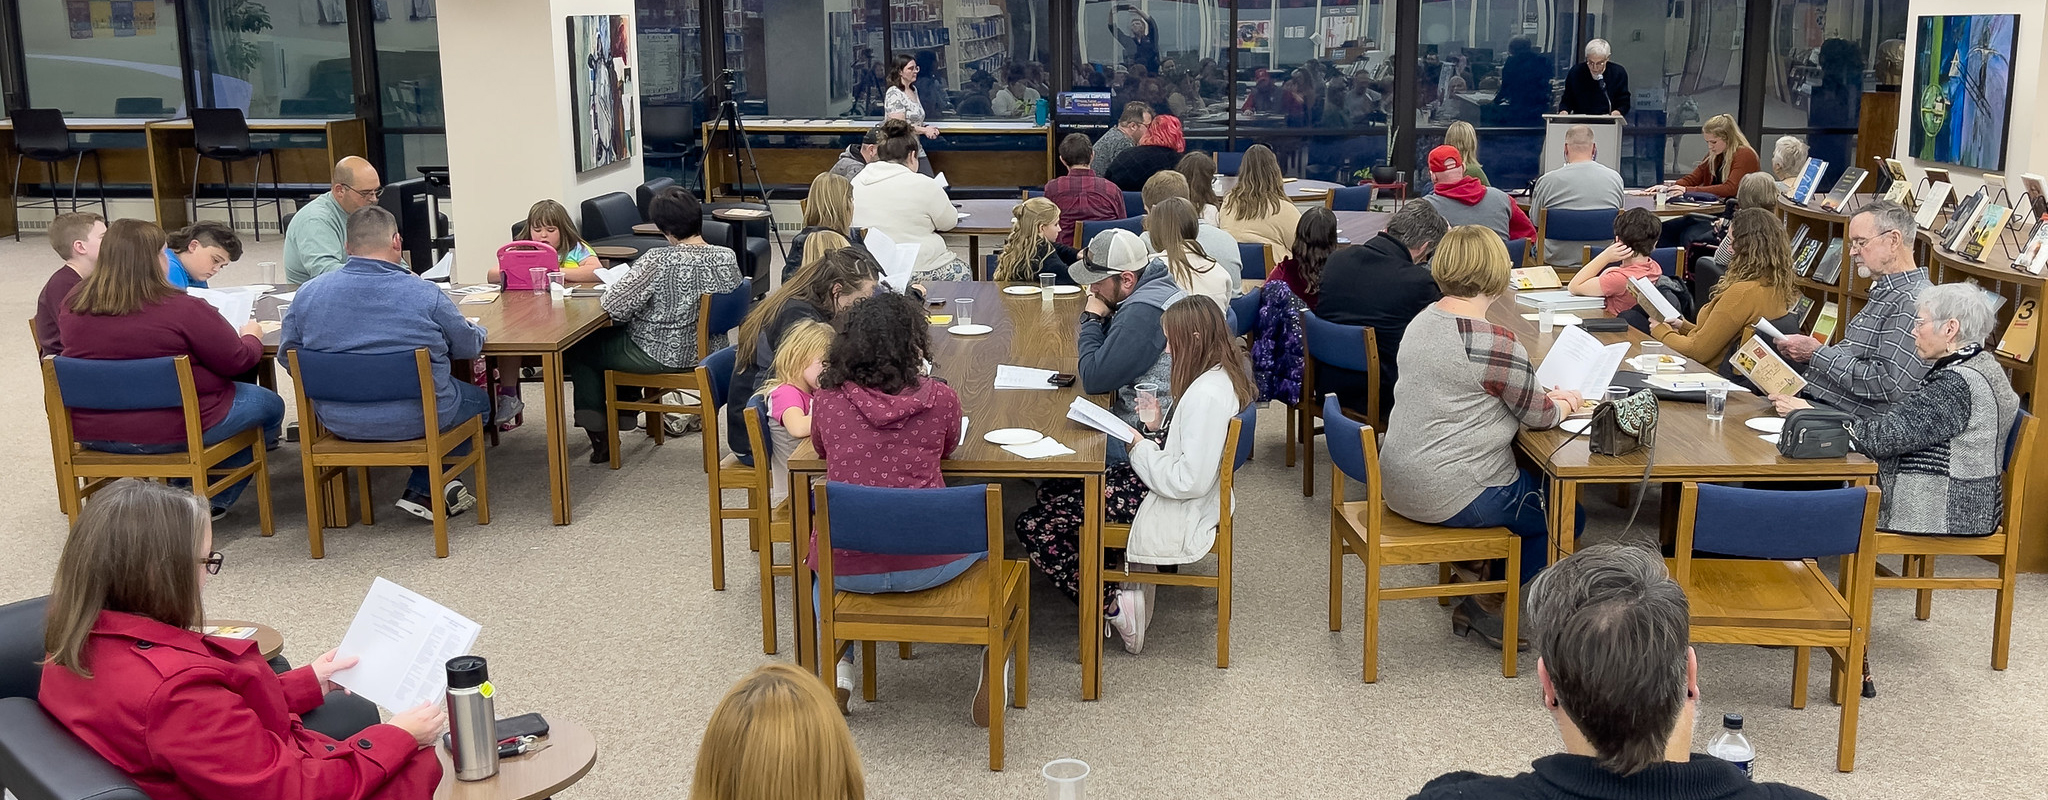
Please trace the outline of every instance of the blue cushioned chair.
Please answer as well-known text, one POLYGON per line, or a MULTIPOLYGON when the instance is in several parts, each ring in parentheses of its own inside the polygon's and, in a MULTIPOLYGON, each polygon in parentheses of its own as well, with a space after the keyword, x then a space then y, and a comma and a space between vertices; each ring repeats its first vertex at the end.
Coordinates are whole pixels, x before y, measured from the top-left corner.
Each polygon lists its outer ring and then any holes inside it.
POLYGON ((1034 198, 1044 197, 1046 193, 1041 189, 1026 189, 1023 193, 1023 199, 1027 200, 1034 198))
POLYGON ((196 494, 209 499, 245 478, 254 478, 262 535, 273 535, 273 526, 263 428, 259 425, 210 445, 204 444, 204 429, 189 355, 131 360, 103 360, 45 356, 43 363, 46 414, 49 419, 60 506, 75 524, 84 499, 115 479, 126 477, 189 480, 196 494), (173 453, 140 455, 103 452, 82 448, 73 435, 71 410, 130 411, 181 408, 186 449, 173 453), (252 453, 251 464, 224 467, 221 462, 245 450, 252 453))
POLYGON ((1506 242, 1510 257, 1510 262, 1513 267, 1519 267, 1526 263, 1526 259, 1529 248, 1529 239, 1511 239, 1506 242))
POLYGON ((1298 441, 1303 450, 1303 496, 1312 496, 1315 464, 1314 439, 1320 429, 1316 422, 1324 401, 1316 387, 1318 366, 1325 365, 1365 373, 1367 377, 1367 417, 1376 424, 1382 419, 1379 356, 1374 328, 1344 325, 1324 320, 1304 309, 1301 313, 1304 338, 1304 357, 1301 399, 1295 410, 1295 436, 1290 441, 1287 456, 1290 466, 1293 459, 1293 444, 1298 441))
POLYGON ((1240 151, 1237 152, 1219 152, 1215 154, 1216 170, 1218 175, 1236 176, 1240 170, 1244 154, 1240 151))
POLYGON ((1341 631, 1345 556, 1357 556, 1365 568, 1363 682, 1376 683, 1380 601, 1426 597, 1447 598, 1504 592, 1502 654, 1502 676, 1513 677, 1517 674, 1521 541, 1507 528, 1449 528, 1411 521, 1385 508, 1374 429, 1345 415, 1334 395, 1323 401, 1329 453, 1334 470, 1331 476, 1331 522, 1328 607, 1329 631, 1341 631), (1439 581, 1432 585, 1381 588, 1381 569, 1389 565, 1439 564, 1439 581), (1449 582, 1449 561, 1505 559, 1504 580, 1457 583, 1449 582), (1364 500, 1346 501, 1346 478, 1366 486, 1364 500))
POLYGON ((368 467, 425 467, 428 471, 436 557, 448 557, 446 482, 463 471, 473 469, 477 525, 489 524, 489 514, 483 414, 458 421, 443 431, 438 424, 423 424, 421 438, 398 441, 351 441, 334 435, 321 425, 315 410, 323 403, 419 402, 422 421, 439 421, 433 364, 426 348, 384 354, 337 353, 298 349, 284 353, 294 381, 301 432, 301 449, 311 558, 324 558, 323 528, 347 526, 345 475, 354 470, 363 524, 374 525, 368 467), (335 519, 329 520, 327 502, 334 502, 335 519), (467 443, 467 453, 454 454, 467 443))
POLYGON ((1335 211, 1371 211, 1373 202, 1376 196, 1376 187, 1368 186, 1341 187, 1331 190, 1326 197, 1326 208, 1335 211))
POLYGON ((1256 325, 1257 316, 1261 305, 1262 293, 1257 291, 1242 293, 1230 301, 1230 307, 1233 326, 1233 336, 1247 336, 1256 325))
POLYGON ((1123 191, 1122 194, 1127 217, 1143 217, 1146 211, 1142 198, 1142 193, 1135 191, 1123 191))
POLYGON ((994 484, 925 489, 878 488, 829 481, 815 488, 816 567, 804 566, 797 586, 823 586, 817 616, 820 663, 829 675, 845 645, 857 641, 863 643, 864 699, 875 700, 875 641, 924 642, 986 646, 983 669, 991 687, 988 698, 989 764, 993 771, 1002 770, 1005 692, 995 689, 1003 685, 1006 662, 1015 659, 1014 688, 1010 703, 1024 709, 1028 698, 1029 569, 1023 560, 1002 560, 1004 528, 1000 488, 994 484), (834 590, 834 548, 889 555, 973 554, 981 557, 961 575, 942 585, 919 592, 870 594, 834 590), (902 525, 905 519, 919 520, 918 525, 902 525))
POLYGON ((983 274, 973 279, 976 280, 994 280, 998 267, 999 251, 984 255, 983 274))
MULTIPOLYGON (((1574 210, 1546 208, 1539 210, 1534 221, 1536 226, 1535 246, 1538 261, 1548 261, 1544 243, 1550 240, 1569 241, 1611 241, 1614 236, 1614 222, 1621 209, 1574 210)), ((1518 258, 1515 262, 1518 266, 1525 262, 1518 258)))
POLYGON ((1273 249, 1262 243, 1249 243, 1239 242, 1238 246, 1240 253, 1242 268, 1241 278, 1245 280, 1264 280, 1274 266, 1273 249))
POLYGON ((1094 236, 1104 231, 1118 228, 1130 231, 1142 238, 1146 235, 1143 226, 1144 216, 1135 216, 1117 220, 1086 220, 1078 222, 1075 226, 1075 241, 1072 245, 1078 249, 1085 249, 1094 236))
POLYGON ((1832 694, 1841 707, 1836 769, 1846 772, 1853 768, 1859 693, 1857 687, 1867 642, 1876 559, 1875 527, 1881 495, 1875 486, 1811 491, 1777 491, 1685 482, 1682 487, 1672 574, 1690 599, 1691 641, 1795 647, 1791 706, 1804 708, 1811 647, 1824 647, 1832 658, 1832 694), (1833 583, 1814 559, 1841 555, 1841 583, 1833 583))
POLYGON ((1681 247, 1655 248, 1651 253, 1651 257, 1660 267, 1664 276, 1676 278, 1679 255, 1681 247))

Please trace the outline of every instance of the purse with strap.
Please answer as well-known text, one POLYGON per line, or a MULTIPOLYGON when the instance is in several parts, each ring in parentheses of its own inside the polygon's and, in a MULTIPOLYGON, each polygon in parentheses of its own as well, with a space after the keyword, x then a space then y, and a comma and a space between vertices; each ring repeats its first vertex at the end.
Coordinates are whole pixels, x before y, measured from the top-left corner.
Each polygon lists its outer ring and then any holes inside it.
POLYGON ((1777 445, 1780 455, 1789 458, 1840 458, 1852 451, 1850 427, 1855 419, 1853 415, 1833 409, 1807 408, 1795 410, 1786 415, 1777 445))
POLYGON ((1618 456, 1632 453, 1653 441, 1658 418, 1658 400, 1651 391, 1643 390, 1631 394, 1617 401, 1602 403, 1594 411, 1589 428, 1589 448, 1592 453, 1618 456))

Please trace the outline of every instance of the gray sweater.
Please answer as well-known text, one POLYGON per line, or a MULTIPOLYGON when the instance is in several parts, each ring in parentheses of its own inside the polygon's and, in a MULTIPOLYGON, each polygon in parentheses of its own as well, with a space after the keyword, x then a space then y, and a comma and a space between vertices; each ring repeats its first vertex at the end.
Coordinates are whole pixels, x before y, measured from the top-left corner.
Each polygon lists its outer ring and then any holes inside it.
MULTIPOLYGON (((1567 163, 1538 179, 1531 193, 1529 211, 1532 221, 1542 220, 1543 209, 1579 210, 1618 209, 1624 202, 1624 182, 1617 172, 1596 161, 1567 163)), ((1559 240, 1546 237, 1543 257, 1548 264, 1578 264, 1585 245, 1604 246, 1612 240, 1559 240)))
POLYGON ((1454 199, 1433 193, 1422 198, 1437 209, 1449 227, 1464 225, 1478 225, 1493 230, 1505 240, 1510 238, 1510 227, 1512 200, 1499 189, 1487 188, 1483 199, 1475 205, 1467 205, 1454 199))
POLYGON ((1462 511, 1487 488, 1510 485, 1520 477, 1513 453, 1513 441, 1523 426, 1547 429, 1562 420, 1558 409, 1546 397, 1525 350, 1506 329, 1481 320, 1454 315, 1433 305, 1422 310, 1407 327, 1398 355, 1400 381, 1394 386, 1395 402, 1380 452, 1385 503, 1391 510, 1417 522, 1438 523, 1462 511))
POLYGON ((1851 428, 1858 450, 1877 460, 1882 497, 1877 528, 1886 531, 1926 535, 1987 535, 1995 532, 2003 513, 2001 477, 2007 438, 2018 410, 2018 398, 1994 355, 1975 346, 1935 362, 1920 388, 1880 413, 1858 419, 1851 428))

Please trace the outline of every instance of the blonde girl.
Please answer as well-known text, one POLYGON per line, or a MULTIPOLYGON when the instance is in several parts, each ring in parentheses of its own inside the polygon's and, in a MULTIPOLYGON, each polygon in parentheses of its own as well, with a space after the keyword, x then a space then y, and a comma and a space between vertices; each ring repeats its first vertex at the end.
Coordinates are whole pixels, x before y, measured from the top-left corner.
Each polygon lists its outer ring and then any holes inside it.
POLYGON ((787 463, 799 440, 810 438, 812 423, 812 400, 835 332, 830 325, 813 320, 801 320, 785 333, 772 362, 773 375, 764 382, 757 395, 765 399, 768 408, 767 423, 772 445, 772 467, 771 506, 780 504, 789 494, 787 463))
POLYGON ((1446 130, 1443 143, 1457 149, 1465 165, 1464 171, 1467 176, 1478 179, 1482 185, 1490 185, 1476 154, 1478 142, 1475 128, 1469 122, 1458 121, 1451 124, 1446 130))
POLYGON ((1709 153, 1692 172, 1668 184, 1698 192, 1712 194, 1722 198, 1734 197, 1744 176, 1761 170, 1760 158, 1731 115, 1721 114, 1706 120, 1701 130, 1709 153))
POLYGON ((851 183, 846 177, 826 171, 812 180, 803 209, 804 228, 791 240, 783 272, 783 280, 787 281, 801 265, 806 244, 813 234, 823 231, 837 233, 842 242, 852 238, 850 222, 853 208, 851 183))
POLYGON ((1050 199, 1039 197, 1026 200, 1012 208, 1012 226, 1003 249, 998 253, 994 281, 1035 282, 1040 273, 1052 272, 1060 283, 1072 283, 1066 270, 1078 257, 1078 252, 1058 241, 1060 209, 1050 199))
POLYGON ((556 250, 567 281, 591 283, 600 282, 594 271, 602 265, 594 252, 582 238, 566 207, 553 199, 545 199, 536 203, 528 210, 526 238, 549 245, 556 250))
POLYGON ((859 756, 846 723, 817 677, 788 664, 776 663, 762 666, 736 684, 723 699, 708 722, 696 760, 689 800, 865 800, 864 776, 859 756))

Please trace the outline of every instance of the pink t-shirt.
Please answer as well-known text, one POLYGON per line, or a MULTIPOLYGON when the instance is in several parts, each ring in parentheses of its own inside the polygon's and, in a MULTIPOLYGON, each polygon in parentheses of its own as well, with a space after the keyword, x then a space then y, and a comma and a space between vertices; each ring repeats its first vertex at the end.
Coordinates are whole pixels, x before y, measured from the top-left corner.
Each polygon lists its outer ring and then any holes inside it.
POLYGON ((1597 277, 1599 289, 1604 298, 1604 309, 1611 315, 1617 314, 1639 305, 1626 285, 1629 279, 1637 277, 1653 279, 1662 274, 1662 267, 1656 261, 1646 258, 1637 262, 1609 268, 1597 277))
POLYGON ((777 386, 769 392, 769 432, 772 450, 771 465, 771 503, 778 506, 789 494, 788 461, 796 446, 796 438, 786 429, 783 417, 788 410, 797 409, 807 414, 812 413, 812 394, 793 384, 784 383, 777 386))

